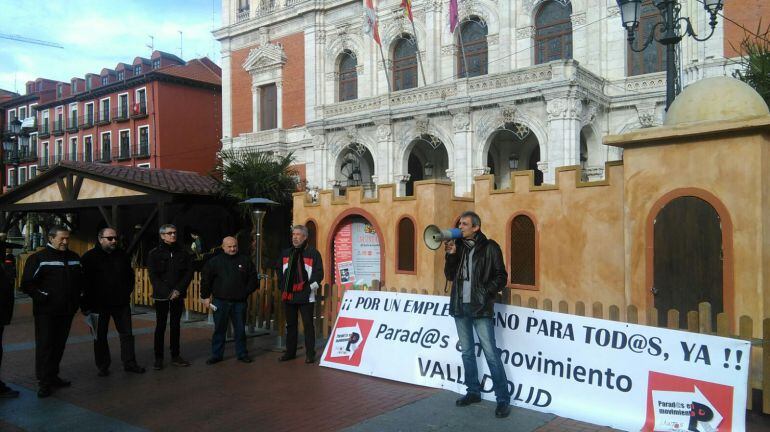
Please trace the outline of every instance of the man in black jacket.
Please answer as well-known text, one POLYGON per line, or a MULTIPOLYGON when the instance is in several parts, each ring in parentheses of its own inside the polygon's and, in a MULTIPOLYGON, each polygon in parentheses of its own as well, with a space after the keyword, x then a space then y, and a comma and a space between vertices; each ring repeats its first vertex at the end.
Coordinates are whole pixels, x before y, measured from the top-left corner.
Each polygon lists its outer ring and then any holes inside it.
POLYGON ((155 360, 153 369, 158 370, 163 369, 163 357, 166 322, 170 315, 170 347, 172 358, 172 364, 176 366, 189 366, 190 362, 180 357, 180 323, 182 314, 184 310, 184 299, 193 275, 192 259, 188 252, 177 243, 177 228, 171 224, 165 224, 160 227, 159 232, 161 241, 158 246, 148 253, 148 270, 153 289, 153 295, 156 311, 156 322, 154 346, 155 360))
POLYGON ((496 296, 505 287, 507 276, 500 247, 495 241, 488 239, 481 231, 481 221, 476 213, 467 211, 460 216, 458 226, 464 237, 460 240, 451 240, 446 242, 445 247, 446 254, 444 271, 447 279, 453 281, 450 297, 450 315, 454 316, 461 348, 465 383, 467 387, 467 394, 456 401, 456 406, 465 406, 481 401, 481 386, 479 382, 475 351, 473 330, 475 329, 489 369, 496 397, 497 405, 495 412, 496 417, 503 418, 510 414, 510 396, 507 384, 507 379, 500 351, 496 345, 494 330, 494 305, 496 296))
POLYGON ((296 356, 298 325, 298 313, 301 314, 304 328, 306 363, 310 364, 315 362, 315 333, 313 319, 313 315, 317 291, 323 279, 323 266, 320 253, 314 248, 307 245, 308 231, 304 225, 295 225, 292 230, 292 247, 283 251, 282 256, 282 268, 280 274, 280 286, 285 309, 287 338, 285 354, 279 358, 279 361, 293 360, 296 356))
POLYGON ((55 226, 48 231, 48 243, 44 249, 33 254, 27 259, 22 276, 21 289, 33 299, 33 311, 35 326, 35 341, 36 345, 35 360, 36 376, 39 381, 38 397, 42 398, 50 396, 55 388, 68 387, 72 383, 59 377, 59 366, 67 341, 73 317, 80 304, 83 281, 83 273, 79 255, 68 249, 70 233, 65 227, 55 226))
MULTIPOLYGON (((0 267, 0 364, 1 366, 3 353, 2 344, 2 339, 4 326, 10 324, 13 315, 14 301, 14 291, 12 281, 4 268, 0 267)), ((19 396, 19 391, 12 389, 0 380, 0 398, 15 398, 19 396)))
POLYGON ((144 373, 145 369, 137 364, 135 357, 134 337, 132 331, 130 297, 134 289, 134 273, 129 256, 122 250, 117 248, 117 232, 112 228, 104 228, 98 232, 98 245, 84 254, 82 260, 86 281, 84 299, 84 311, 97 313, 99 317, 94 344, 94 352, 98 375, 103 377, 108 375, 111 358, 107 339, 110 317, 112 317, 120 338, 121 358, 125 372, 144 373))
POLYGON ((224 237, 222 244, 222 252, 208 260, 203 268, 201 286, 201 297, 205 306, 213 308, 215 326, 212 338, 212 356, 205 362, 210 365, 223 361, 223 357, 228 318, 231 320, 234 329, 236 352, 238 360, 245 363, 251 363, 246 346, 245 323, 246 301, 249 295, 257 289, 257 273, 254 266, 249 257, 238 253, 238 241, 233 237, 224 237))

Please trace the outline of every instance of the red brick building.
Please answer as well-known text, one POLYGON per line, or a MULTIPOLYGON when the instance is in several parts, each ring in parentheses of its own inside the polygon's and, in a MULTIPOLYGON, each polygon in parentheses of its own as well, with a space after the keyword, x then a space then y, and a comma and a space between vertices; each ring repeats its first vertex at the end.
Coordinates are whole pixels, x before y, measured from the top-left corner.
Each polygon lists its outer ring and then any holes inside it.
POLYGON ((0 108, 5 110, 4 121, 7 125, 15 118, 34 117, 23 124, 18 151, 7 152, 4 158, 5 167, 4 184, 11 187, 21 184, 38 173, 63 160, 90 162, 152 168, 167 168, 207 173, 214 167, 221 136, 221 69, 208 58, 195 59, 187 62, 171 54, 155 51, 150 58, 136 57, 131 64, 120 63, 113 69, 102 69, 99 74, 88 73, 84 78, 74 78, 68 83, 40 79, 27 83, 26 94, 0 103, 0 108))

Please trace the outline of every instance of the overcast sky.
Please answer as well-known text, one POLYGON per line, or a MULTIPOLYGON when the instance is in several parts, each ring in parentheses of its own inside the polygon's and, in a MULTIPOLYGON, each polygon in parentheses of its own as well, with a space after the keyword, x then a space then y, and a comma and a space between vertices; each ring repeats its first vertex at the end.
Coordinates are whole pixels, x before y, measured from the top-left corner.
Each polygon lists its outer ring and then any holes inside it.
POLYGON ((131 64, 135 56, 150 57, 150 35, 154 36, 154 48, 180 56, 180 31, 182 31, 183 60, 207 56, 220 65, 219 44, 211 34, 212 29, 220 26, 221 0, 26 0, 20 1, 0 0, 0 35, 14 35, 61 44, 63 49, 0 38, 0 89, 15 91, 23 94, 25 82, 39 77, 68 82, 74 77, 83 78, 86 73, 99 73, 104 67, 112 69, 120 62, 131 64))

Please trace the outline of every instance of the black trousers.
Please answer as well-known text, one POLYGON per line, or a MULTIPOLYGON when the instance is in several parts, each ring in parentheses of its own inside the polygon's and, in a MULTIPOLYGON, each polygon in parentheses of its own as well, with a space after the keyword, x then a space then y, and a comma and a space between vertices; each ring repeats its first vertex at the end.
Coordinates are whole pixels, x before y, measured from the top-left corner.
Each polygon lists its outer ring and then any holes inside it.
POLYGON ((301 315, 304 328, 305 349, 306 357, 315 357, 315 334, 313 316, 315 303, 304 303, 300 304, 284 303, 285 314, 286 318, 286 328, 287 332, 286 341, 286 354, 292 357, 296 355, 298 334, 298 313, 301 315))
MULTIPOLYGON (((3 353, 2 342, 3 337, 4 325, 0 325, 0 369, 1 369, 3 353)), ((2 381, 1 379, 0 381, 0 388, 4 387, 5 385, 2 381)))
POLYGON ((154 351, 156 359, 163 359, 165 333, 167 320, 170 313, 170 349, 172 358, 180 356, 180 323, 182 314, 184 311, 184 300, 180 298, 175 300, 155 301, 156 317, 156 326, 154 336, 154 351))
POLYGON ((94 342, 94 350, 95 362, 98 369, 108 369, 111 364, 111 357, 107 338, 108 334, 110 318, 113 320, 115 327, 119 334, 121 355, 121 359, 124 366, 136 364, 135 354, 134 337, 132 334, 131 312, 130 305, 116 306, 104 307, 99 309, 99 318, 97 328, 97 337, 94 342))
POLYGON ((50 385, 58 377, 60 362, 62 358, 72 323, 73 315, 34 315, 36 348, 35 355, 35 361, 36 377, 39 381, 41 385, 50 385))

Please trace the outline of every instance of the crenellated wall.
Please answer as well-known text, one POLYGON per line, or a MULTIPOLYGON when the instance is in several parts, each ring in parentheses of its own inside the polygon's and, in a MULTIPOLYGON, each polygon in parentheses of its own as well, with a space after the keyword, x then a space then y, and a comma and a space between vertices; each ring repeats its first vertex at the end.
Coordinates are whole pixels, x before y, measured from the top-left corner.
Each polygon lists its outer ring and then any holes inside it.
POLYGON ((349 188, 346 197, 334 198, 332 191, 321 191, 315 204, 303 193, 294 194, 294 223, 303 223, 312 219, 317 225, 318 245, 330 274, 330 242, 334 229, 347 216, 357 214, 366 217, 381 232, 384 284, 391 287, 415 289, 441 294, 444 288, 443 251, 431 251, 422 244, 422 233, 428 224, 451 227, 462 210, 474 210, 481 216, 483 232, 501 245, 508 266, 511 258, 511 221, 517 214, 525 214, 533 220, 536 230, 536 282, 534 286, 508 285, 512 292, 526 298, 551 299, 555 305, 558 301, 612 304, 624 310, 627 305, 636 305, 641 317, 655 304, 652 292, 654 218, 666 204, 679 196, 695 196, 708 202, 718 213, 722 231, 724 308, 735 330, 739 315, 751 316, 758 327, 770 308, 768 273, 770 269, 770 195, 768 184, 770 165, 770 116, 739 122, 722 121, 646 129, 623 135, 605 137, 605 144, 624 148, 624 162, 606 163, 604 181, 582 182, 580 166, 557 168, 555 185, 534 186, 532 171, 513 174, 511 189, 494 190, 494 176, 476 176, 471 198, 453 196, 453 186, 450 182, 424 181, 416 183, 415 197, 396 197, 394 185, 379 185, 377 198, 365 199, 361 188, 349 188), (416 270, 413 274, 397 273, 396 268, 397 222, 406 214, 415 220, 416 270))

